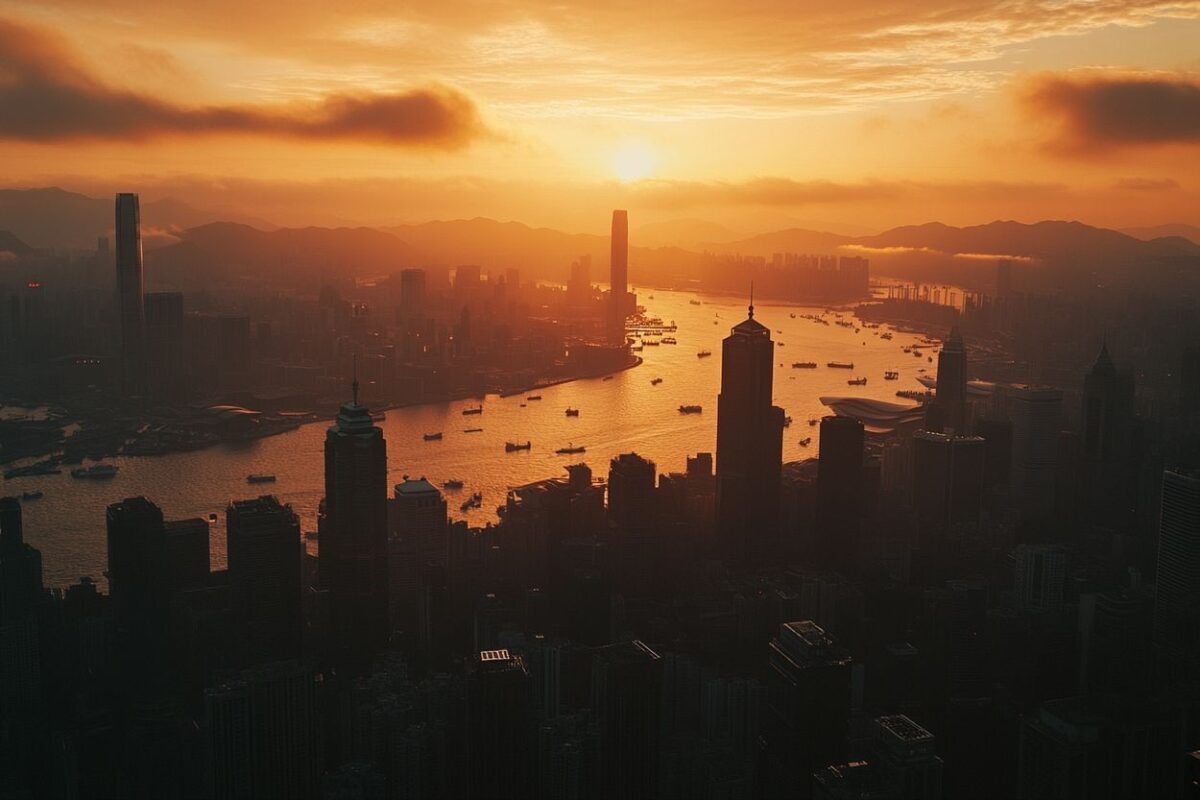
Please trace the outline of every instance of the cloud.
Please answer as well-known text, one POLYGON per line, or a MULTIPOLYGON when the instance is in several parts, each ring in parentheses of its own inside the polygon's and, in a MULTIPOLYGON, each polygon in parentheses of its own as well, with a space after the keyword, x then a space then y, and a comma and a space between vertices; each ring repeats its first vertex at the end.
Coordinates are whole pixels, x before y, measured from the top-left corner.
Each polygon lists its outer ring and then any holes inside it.
POLYGON ((1022 98, 1027 110, 1055 124, 1056 131, 1050 147, 1068 152, 1081 152, 1105 150, 1116 147, 1178 143, 1200 143, 1200 77, 1189 75, 1094 72, 1077 75, 1043 75, 1034 78, 1027 84, 1022 98))
POLYGON ((1113 188, 1119 190, 1126 190, 1150 192, 1168 191, 1180 189, 1181 185, 1176 180, 1169 178, 1161 178, 1163 179, 1130 177, 1119 179, 1113 183, 1113 188))
POLYGON ((189 107, 167 100, 110 86, 90 73, 64 41, 39 29, 0 19, 0 139, 46 142, 97 139, 142 140, 173 136, 236 134, 317 140, 348 140, 403 146, 460 147, 488 133, 472 100, 460 92, 446 87, 421 88, 401 93, 334 93, 308 105, 217 105, 189 107))

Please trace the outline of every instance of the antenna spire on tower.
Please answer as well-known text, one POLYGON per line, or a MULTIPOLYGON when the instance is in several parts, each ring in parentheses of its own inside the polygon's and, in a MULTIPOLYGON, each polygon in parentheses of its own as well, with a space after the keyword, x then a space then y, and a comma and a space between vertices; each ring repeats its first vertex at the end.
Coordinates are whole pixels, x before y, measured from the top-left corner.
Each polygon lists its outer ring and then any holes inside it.
POLYGON ((357 353, 353 357, 353 373, 352 388, 353 404, 358 406, 358 401, 359 383, 357 377, 357 353))
POLYGON ((754 287, 753 281, 751 281, 750 288, 750 294, 748 310, 748 314, 749 318, 753 318, 754 314, 754 305, 753 301, 754 287))

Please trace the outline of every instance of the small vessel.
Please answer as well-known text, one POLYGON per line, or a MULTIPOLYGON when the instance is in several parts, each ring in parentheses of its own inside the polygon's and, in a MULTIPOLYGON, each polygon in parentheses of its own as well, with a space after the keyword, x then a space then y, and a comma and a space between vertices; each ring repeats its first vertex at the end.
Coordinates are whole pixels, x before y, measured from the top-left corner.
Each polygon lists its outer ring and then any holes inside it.
POLYGON ((466 511, 475 508, 481 507, 482 503, 482 497, 481 493, 475 492, 468 500, 461 504, 460 509, 462 511, 466 511))
POLYGON ((895 370, 887 370, 884 374, 885 380, 897 380, 899 377, 899 372, 895 370))
POLYGON ((463 409, 461 413, 464 415, 475 415, 482 414, 483 410, 481 405, 476 407, 463 409))
POLYGON ((527 440, 524 444, 511 442, 506 442, 505 449, 506 452, 512 452, 531 449, 531 442, 527 440))
POLYGON ((792 368, 797 369, 814 369, 818 366, 816 362, 793 362, 792 368))
POLYGON ((808 421, 808 425, 811 427, 816 426, 819 422, 818 418, 810 418, 808 421))
POLYGON ((808 447, 811 442, 811 437, 807 437, 800 440, 798 444, 802 447, 808 447))
POLYGON ((88 467, 82 467, 76 468, 71 471, 71 476, 78 479, 106 479, 114 477, 117 473, 119 469, 116 465, 98 463, 88 467))
POLYGON ((672 337, 665 337, 660 340, 661 344, 666 345, 673 345, 677 344, 676 338, 672 337))
POLYGON ((832 361, 827 363, 827 368, 844 369, 853 369, 854 366, 853 362, 844 362, 832 361))
POLYGON ((785 343, 780 341, 781 342, 776 342, 776 345, 780 347, 785 346, 785 343))
POLYGON ((893 339, 893 334, 890 332, 885 332, 878 335, 882 338, 880 339, 889 341, 893 339))
POLYGON ((569 417, 578 417, 580 413, 579 409, 572 408, 568 407, 565 411, 565 415, 569 417))
POLYGON ((267 483, 272 483, 277 481, 276 475, 272 474, 263 474, 255 473, 247 476, 247 482, 252 484, 267 483))
POLYGON ((476 427, 477 428, 472 428, 464 429, 463 433, 475 433, 482 432, 484 429, 476 427))
POLYGON ((210 523, 215 523, 218 519, 218 515, 215 513, 210 513, 207 518, 210 523))
POLYGON ((443 481, 443 488, 450 490, 457 490, 463 488, 464 484, 463 480, 453 479, 443 481))
POLYGON ((34 491, 30 492, 23 492, 21 496, 21 500, 34 500, 41 499, 45 494, 41 491, 34 491))
POLYGON ((613 379, 615 377, 612 375, 607 375, 603 377, 602 381, 609 381, 613 379))
POLYGON ((571 454, 584 453, 587 449, 583 446, 575 446, 572 444, 567 447, 557 449, 556 454, 571 454))
POLYGON ((698 306, 701 305, 701 300, 692 299, 690 301, 689 299, 689 304, 698 306))
POLYGON ((697 353, 697 358, 704 358, 709 357, 713 354, 708 350, 702 350, 697 353))
POLYGON ((655 378, 651 380, 651 385, 657 385, 662 384, 663 380, 660 376, 655 378))
POLYGON ((702 406, 698 405, 680 405, 678 411, 683 414, 693 414, 702 413, 702 406))
POLYGON ((785 416, 783 425, 785 428, 790 426, 794 419, 790 416, 785 416))
MULTIPOLYGON (((920 358, 923 354, 921 352, 917 350, 913 350, 912 353, 916 358, 920 358)), ((930 361, 932 361, 932 358, 930 358, 930 361)))
POLYGON ((796 314, 794 313, 790 313, 790 318, 794 319, 796 318, 796 314))
POLYGON ((660 344, 659 340, 643 339, 643 346, 659 346, 660 344))
POLYGON ((44 461, 29 466, 13 468, 5 471, 4 478, 7 479, 21 477, 56 474, 60 474, 62 470, 56 467, 52 462, 44 461))
POLYGON ((442 440, 443 436, 443 432, 437 432, 435 433, 427 433, 423 434, 423 439, 426 441, 438 441, 442 440))
POLYGON ((381 411, 371 412, 369 415, 371 420, 375 422, 380 422, 386 419, 386 410, 379 410, 381 411))
POLYGON ((542 400, 542 395, 531 395, 526 398, 527 401, 538 401, 542 400))
POLYGON ((865 386, 867 383, 867 379, 866 376, 854 379, 847 380, 848 385, 857 386, 865 386))

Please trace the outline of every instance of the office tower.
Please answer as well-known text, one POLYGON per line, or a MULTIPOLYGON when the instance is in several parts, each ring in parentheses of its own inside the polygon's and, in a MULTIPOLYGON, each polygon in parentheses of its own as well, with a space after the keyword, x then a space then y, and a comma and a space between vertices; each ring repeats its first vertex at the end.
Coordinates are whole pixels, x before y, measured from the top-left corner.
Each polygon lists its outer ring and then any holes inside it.
POLYGON ((387 453, 382 430, 373 424, 368 408, 358 403, 358 381, 354 380, 352 401, 343 405, 334 425, 328 429, 325 444, 325 513, 320 525, 319 565, 321 585, 329 591, 332 656, 334 661, 356 672, 368 668, 372 654, 386 642, 388 635, 387 558, 387 453))
POLYGON ((143 300, 143 259, 140 229, 139 195, 132 193, 120 193, 116 195, 115 214, 117 291, 120 339, 120 359, 122 370, 123 389, 131 394, 141 392, 145 376, 145 322, 143 300))
POLYGON ((931 406, 931 418, 927 425, 928 430, 962 435, 967 430, 966 393, 967 369, 965 345, 956 325, 950 333, 938 355, 938 366, 936 395, 931 406))
POLYGON ((941 800, 943 796, 942 785, 943 761, 936 753, 936 739, 931 733, 905 715, 881 716, 874 721, 875 733, 873 744, 874 762, 884 774, 889 784, 898 790, 898 796, 910 800, 941 800))
POLYGON ((1011 486, 1011 496, 1014 505, 1024 518, 1046 518, 1054 508, 1058 448, 1062 414, 1062 391, 1056 388, 1022 385, 1014 387, 1010 403, 1010 412, 1013 428, 1011 486))
POLYGON ((274 496, 265 495, 255 499, 231 502, 226 511, 227 544, 229 581, 245 632, 248 658, 252 661, 280 660, 299 656, 302 630, 302 590, 301 567, 302 548, 299 519, 290 506, 281 504, 274 496))
POLYGON ((591 296, 591 257, 585 254, 571 264, 571 276, 567 287, 568 301, 572 306, 583 306, 591 296))
POLYGON ((161 292, 144 294, 145 336, 147 379, 147 388, 155 397, 168 398, 175 396, 182 388, 184 352, 183 330, 184 320, 183 294, 176 292, 161 292))
POLYGON ((231 679, 205 691, 204 702, 209 795, 217 800, 263 797, 304 799, 317 796, 317 785, 324 761, 321 745, 321 712, 318 695, 321 678, 310 665, 296 661, 283 661, 259 665, 241 672, 231 679))
POLYGON ((0 498, 0 624, 26 616, 35 606, 43 593, 42 560, 40 551, 26 544, 23 539, 23 525, 20 501, 14 497, 0 498))
POLYGON ((657 794, 660 726, 660 709, 662 701, 662 658, 641 641, 634 640, 601 647, 592 651, 591 707, 596 713, 599 726, 599 771, 605 797, 650 797, 657 794))
POLYGON ((653 524, 653 518, 656 478, 656 464, 634 453, 625 453, 611 460, 608 484, 608 508, 610 522, 615 525, 620 533, 631 533, 645 530, 653 524))
POLYGON ((522 659, 505 648, 480 651, 469 663, 467 681, 467 762, 471 797, 499 800, 525 796, 529 783, 532 749, 530 738, 530 724, 532 694, 529 673, 522 659))
POLYGON ((814 540, 816 557, 825 564, 843 566, 850 564, 857 555, 861 509, 864 492, 863 462, 864 426, 860 420, 832 415, 823 417, 820 424, 820 438, 818 459, 816 529, 814 540))
POLYGON ((1190 675, 1194 677, 1200 669, 1200 470, 1166 470, 1163 477, 1157 560, 1157 582, 1153 626, 1154 643, 1158 661, 1166 674, 1172 677, 1190 675))
POLYGON ((772 404, 774 348, 769 329, 754 319, 754 308, 751 302, 747 319, 735 326, 723 341, 721 387, 718 402, 716 477, 717 486, 716 509, 718 542, 726 557, 736 562, 752 562, 762 559, 773 550, 776 539, 782 460, 783 410, 772 404))
POLYGON ((389 503, 388 563, 388 584, 391 620, 394 628, 411 630, 416 622, 417 594, 421 572, 431 566, 446 569, 448 562, 448 527, 447 504, 440 491, 424 478, 409 479, 406 475, 404 481, 394 486, 394 497, 389 503))
POLYGON ((1042 544, 1020 544, 1015 551, 1014 584, 1014 602, 1019 610, 1034 613, 1059 610, 1063 606, 1066 581, 1066 551, 1062 546, 1042 544))
POLYGON ((482 281, 481 270, 480 266, 476 265, 461 265, 455 268, 454 289, 459 292, 479 287, 482 281))
POLYGON ((956 526, 977 522, 982 508, 986 447, 985 440, 979 437, 956 436, 919 430, 913 437, 913 505, 918 527, 918 542, 921 549, 933 549, 950 534, 956 526))
POLYGON ((409 318, 422 316, 426 308, 426 272, 421 269, 409 268, 401 272, 401 285, 400 308, 403 315, 409 318))
POLYGON ((1154 605, 1151 594, 1134 585, 1131 589, 1102 593, 1085 593, 1080 596, 1078 618, 1080 661, 1079 685, 1085 694, 1094 695, 1133 693, 1144 687, 1153 650, 1152 635, 1154 605))
POLYGON ((171 592, 204 588, 209 581, 210 567, 209 523, 201 517, 176 521, 164 522, 165 550, 168 577, 167 586, 171 592))
POLYGON ((610 344, 616 346, 624 345, 626 339, 625 326, 625 319, 627 315, 628 271, 628 216, 625 210, 613 210, 610 243, 610 292, 608 316, 608 339, 610 344))
POLYGON ((1131 373, 1117 370, 1105 344, 1092 368, 1085 377, 1081 418, 1083 423, 1082 442, 1083 472, 1081 476, 1086 515, 1095 526, 1120 530, 1132 524, 1135 519, 1138 495, 1136 439, 1134 407, 1134 381, 1131 373))
POLYGON ((159 624, 165 624, 168 590, 164 568, 166 554, 163 516, 158 506, 143 497, 134 497, 108 506, 106 514, 107 534, 107 571, 110 595, 118 625, 143 637, 160 634, 159 624))
POLYGON ((847 728, 851 707, 851 657, 820 626, 810 620, 780 624, 778 635, 770 642, 768 652, 767 697, 764 725, 767 762, 765 784, 768 796, 805 796, 801 792, 810 788, 812 774, 818 767, 842 763, 845 755, 847 728))
POLYGON ((505 286, 510 295, 520 289, 520 273, 518 269, 509 267, 505 271, 504 280, 505 286))

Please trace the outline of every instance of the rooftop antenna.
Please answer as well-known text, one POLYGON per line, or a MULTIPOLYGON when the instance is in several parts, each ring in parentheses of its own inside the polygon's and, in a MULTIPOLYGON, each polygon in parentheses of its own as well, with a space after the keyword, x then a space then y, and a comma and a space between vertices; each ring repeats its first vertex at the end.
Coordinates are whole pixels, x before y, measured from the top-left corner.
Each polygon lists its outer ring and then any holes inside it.
POLYGON ((352 385, 353 405, 358 405, 358 398, 359 384, 357 378, 357 353, 353 357, 353 376, 352 385))
POLYGON ((751 281, 750 288, 750 297, 749 301, 748 314, 749 318, 753 318, 754 314, 754 306, 753 302, 754 286, 753 281, 751 281))

